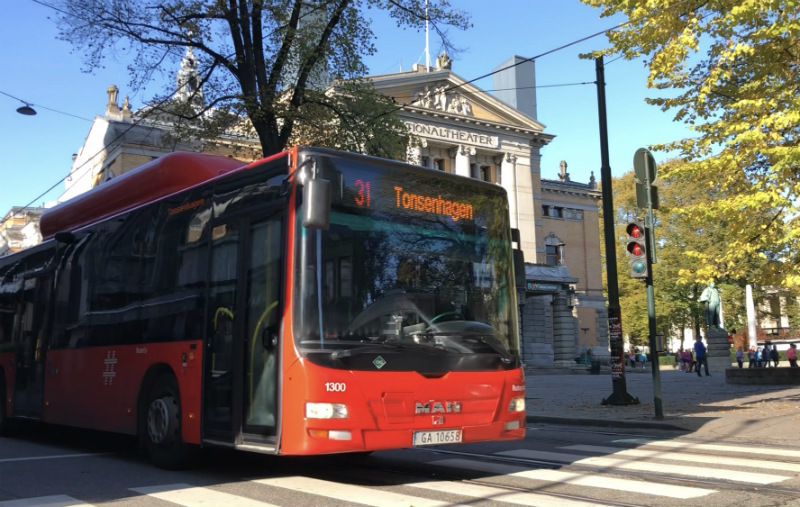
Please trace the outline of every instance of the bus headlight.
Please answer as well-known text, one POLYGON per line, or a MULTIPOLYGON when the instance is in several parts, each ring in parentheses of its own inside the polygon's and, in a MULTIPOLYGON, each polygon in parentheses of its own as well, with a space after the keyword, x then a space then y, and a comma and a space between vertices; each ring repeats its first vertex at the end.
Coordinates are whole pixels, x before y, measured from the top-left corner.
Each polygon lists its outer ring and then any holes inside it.
POLYGON ((305 417, 311 419, 340 419, 348 418, 348 412, 345 404, 333 403, 320 403, 306 402, 305 409, 305 417))
POLYGON ((509 404, 508 408, 508 412, 525 412, 525 401, 524 397, 518 397, 516 398, 512 398, 509 404))

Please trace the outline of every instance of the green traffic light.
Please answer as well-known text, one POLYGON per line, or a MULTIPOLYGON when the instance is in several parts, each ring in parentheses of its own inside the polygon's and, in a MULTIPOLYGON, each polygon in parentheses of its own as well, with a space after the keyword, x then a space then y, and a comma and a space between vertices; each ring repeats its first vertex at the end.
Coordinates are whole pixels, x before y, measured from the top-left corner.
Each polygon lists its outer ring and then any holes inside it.
POLYGON ((633 272, 638 274, 642 274, 646 272, 646 265, 644 261, 642 260, 636 260, 631 264, 631 268, 633 272))

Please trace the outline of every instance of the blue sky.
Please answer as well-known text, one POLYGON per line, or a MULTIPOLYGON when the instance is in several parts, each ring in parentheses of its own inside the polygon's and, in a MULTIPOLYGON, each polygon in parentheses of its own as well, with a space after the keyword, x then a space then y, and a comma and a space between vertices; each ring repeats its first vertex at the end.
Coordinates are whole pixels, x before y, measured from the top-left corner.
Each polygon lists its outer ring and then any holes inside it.
MULTIPOLYGON (((39 114, 26 117, 15 112, 24 103, 0 93, 0 153, 5 154, 0 165, 0 214, 4 215, 11 207, 53 201, 64 189, 62 179, 70 172, 71 156, 81 147, 94 117, 105 113, 106 88, 113 83, 120 88, 120 103, 127 94, 134 109, 140 108, 161 86, 156 84, 135 94, 128 85, 127 61, 108 61, 106 68, 92 74, 83 73, 81 58, 69 44, 57 40, 52 11, 41 5, 25 0, 10 3, 0 21, 0 91, 32 104, 39 114)), ((574 0, 452 0, 454 5, 472 14, 473 28, 465 32, 451 29, 449 33, 455 46, 463 50, 453 57, 452 71, 468 81, 489 73, 513 55, 532 58, 620 23, 622 19, 600 19, 599 11, 574 0)), ((556 179, 561 160, 566 160, 572 181, 588 182, 591 171, 600 180, 600 148, 594 60, 580 60, 577 55, 607 46, 606 37, 600 36, 536 59, 538 119, 556 139, 542 150, 542 178, 556 179)), ((672 122, 672 115, 645 104, 644 97, 655 94, 645 87, 647 73, 641 61, 633 62, 607 57, 605 70, 610 166, 615 177, 631 169, 633 156, 637 148, 690 135, 683 125, 672 122)), ((425 33, 397 29, 391 20, 375 20, 378 53, 367 60, 372 75, 410 69, 414 63, 425 63, 425 33)), ((432 34, 429 42, 432 61, 442 48, 439 40, 432 34)), ((491 91, 491 77, 475 81, 477 86, 491 91)), ((663 162, 664 154, 654 153, 657 162, 663 162)))

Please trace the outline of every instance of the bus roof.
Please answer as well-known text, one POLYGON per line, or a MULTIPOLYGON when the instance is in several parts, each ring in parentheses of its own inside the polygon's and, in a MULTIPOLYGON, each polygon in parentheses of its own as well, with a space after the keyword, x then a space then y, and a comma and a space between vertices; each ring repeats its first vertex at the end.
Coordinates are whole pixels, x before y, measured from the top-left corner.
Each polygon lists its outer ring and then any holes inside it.
POLYGON ((106 182, 84 193, 45 211, 40 219, 40 228, 43 239, 52 238, 57 232, 67 232, 180 191, 241 167, 247 166, 246 162, 223 156, 184 152, 173 152, 153 160, 122 175, 106 182))

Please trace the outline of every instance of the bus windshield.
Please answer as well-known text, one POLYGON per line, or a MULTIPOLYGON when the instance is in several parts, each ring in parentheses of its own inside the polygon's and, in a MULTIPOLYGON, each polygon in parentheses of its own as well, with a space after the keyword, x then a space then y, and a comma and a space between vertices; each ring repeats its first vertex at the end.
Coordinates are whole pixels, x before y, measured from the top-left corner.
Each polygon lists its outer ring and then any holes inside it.
POLYGON ((432 170, 387 162, 341 157, 319 157, 320 175, 333 183, 333 202, 329 230, 309 230, 298 225, 294 302, 294 336, 299 349, 310 361, 346 369, 413 370, 438 373, 455 370, 505 369, 519 366, 516 296, 513 281, 507 198, 501 187, 432 170))

